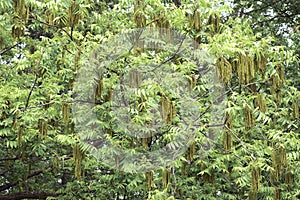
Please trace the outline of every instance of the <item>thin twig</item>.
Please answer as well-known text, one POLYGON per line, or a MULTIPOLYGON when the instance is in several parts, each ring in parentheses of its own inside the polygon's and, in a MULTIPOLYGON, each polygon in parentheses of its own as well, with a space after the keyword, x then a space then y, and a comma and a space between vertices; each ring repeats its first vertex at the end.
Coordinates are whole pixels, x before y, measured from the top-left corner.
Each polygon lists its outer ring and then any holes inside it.
POLYGON ((172 175, 174 178, 174 188, 172 194, 172 196, 174 196, 177 188, 177 182, 175 172, 175 168, 173 165, 172 170, 172 175))
POLYGON ((42 21, 38 19, 31 14, 30 16, 32 17, 29 19, 32 19, 41 23, 50 27, 53 27, 57 29, 61 30, 67 34, 67 36, 72 40, 70 41, 74 41, 72 35, 70 35, 65 29, 58 27, 60 26, 52 25, 50 24, 42 21))
POLYGON ((19 42, 15 44, 14 45, 7 48, 3 50, 0 54, 0 56, 1 56, 15 47, 20 44, 22 43, 20 42, 19 42))
POLYGON ((37 72, 35 78, 35 79, 33 84, 27 97, 26 103, 25 106, 24 110, 25 112, 29 104, 30 98, 35 87, 37 82, 38 76, 37 72))
POLYGON ((180 47, 181 48, 184 41, 186 37, 184 37, 181 41, 179 45, 179 46, 174 54, 170 57, 161 62, 160 64, 150 71, 152 72, 159 68, 160 67, 164 64, 170 61, 176 57, 174 56, 176 56, 182 52, 184 50, 180 51, 180 47))
POLYGON ((225 123, 224 127, 229 131, 231 132, 229 133, 232 133, 235 138, 239 141, 242 146, 246 151, 251 153, 251 156, 253 156, 253 152, 250 150, 248 148, 242 140, 236 135, 232 129, 230 129, 225 123))

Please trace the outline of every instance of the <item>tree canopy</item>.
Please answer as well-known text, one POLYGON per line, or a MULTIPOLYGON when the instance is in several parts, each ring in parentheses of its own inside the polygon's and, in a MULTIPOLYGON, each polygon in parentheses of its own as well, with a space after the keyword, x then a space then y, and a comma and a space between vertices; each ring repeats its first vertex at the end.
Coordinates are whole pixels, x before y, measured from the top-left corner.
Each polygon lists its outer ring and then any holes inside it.
POLYGON ((162 199, 300 199, 300 171, 299 106, 300 102, 299 81, 299 28, 297 22, 299 16, 298 1, 236 1, 180 0, 169 1, 149 0, 94 1, 88 0, 14 0, 0 1, 0 83, 0 199, 162 199), (173 157, 163 157, 164 150, 175 153, 182 145, 184 150, 173 157), (280 31, 287 28, 293 29, 292 35, 286 36, 280 31), (139 153, 147 156, 133 157, 139 153), (158 162, 167 163, 161 166, 158 162))

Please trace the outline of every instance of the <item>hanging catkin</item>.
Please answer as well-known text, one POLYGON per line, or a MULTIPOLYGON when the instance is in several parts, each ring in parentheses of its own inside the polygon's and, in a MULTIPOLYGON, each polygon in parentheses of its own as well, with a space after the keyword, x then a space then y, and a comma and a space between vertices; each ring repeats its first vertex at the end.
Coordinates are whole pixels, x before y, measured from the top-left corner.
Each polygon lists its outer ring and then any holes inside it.
MULTIPOLYGON (((144 11, 143 5, 142 4, 143 0, 136 0, 136 1, 134 5, 134 16, 133 14, 134 21, 137 27, 140 28, 146 27, 146 23, 147 23, 146 19, 146 15, 144 11)), ((134 44, 135 47, 137 47, 136 52, 138 54, 144 51, 144 47, 145 43, 144 41, 140 39, 139 34, 140 33, 137 33, 136 38, 134 44)))
POLYGON ((258 198, 259 178, 260 180, 260 168, 256 166, 253 166, 251 170, 251 182, 252 180, 251 188, 248 194, 249 194, 249 200, 257 200, 258 198))
POLYGON ((194 13, 194 27, 197 32, 199 32, 201 29, 201 17, 200 12, 197 8, 194 13))
POLYGON ((266 70, 266 60, 267 62, 266 56, 261 52, 259 52, 255 54, 254 60, 255 68, 258 72, 259 74, 264 75, 266 70))
POLYGON ((18 146, 20 147, 22 143, 22 134, 24 127, 23 125, 20 125, 18 131, 18 146))
POLYGON ((80 9, 80 4, 76 4, 75 0, 71 0, 70 5, 68 11, 69 26, 73 28, 76 24, 77 25, 82 16, 81 15, 79 11, 80 9))
POLYGON ((277 102, 280 101, 281 97, 280 87, 282 86, 282 79, 281 81, 280 77, 278 73, 274 73, 276 74, 273 74, 270 78, 271 85, 270 90, 271 93, 277 102))
POLYGON ((135 4, 134 5, 134 20, 138 28, 141 28, 146 26, 146 17, 143 10, 142 4, 142 0, 136 0, 135 4))
POLYGON ((284 83, 285 79, 285 71, 283 66, 278 66, 277 65, 276 70, 279 75, 279 77, 281 81, 281 83, 284 83))
POLYGON ((77 178, 79 180, 81 178, 82 170, 82 164, 83 154, 79 147, 79 144, 76 143, 73 147, 73 155, 75 167, 74 172, 75 178, 77 178))
POLYGON ((162 94, 160 102, 161 110, 161 114, 162 118, 165 122, 167 124, 171 124, 173 120, 176 115, 177 112, 176 111, 174 102, 173 102, 167 97, 163 95, 162 94))
POLYGON ((295 119, 299 119, 299 106, 297 102, 294 102, 292 105, 293 115, 295 119))
POLYGON ((274 170, 272 173, 271 179, 271 183, 275 184, 273 183, 279 182, 282 176, 283 172, 287 165, 286 152, 285 148, 280 145, 281 146, 275 147, 273 148, 272 161, 272 166, 274 170))
POLYGON ((101 98, 103 90, 103 79, 104 78, 100 77, 97 83, 96 89, 95 92, 95 98, 94 96, 96 103, 97 101, 97 100, 101 98))
POLYGON ((255 99, 255 103, 256 107, 258 107, 261 112, 265 113, 266 111, 266 102, 264 93, 258 93, 255 99))
POLYGON ((211 26, 210 34, 213 36, 213 35, 218 33, 220 29, 220 18, 219 14, 215 13, 214 13, 210 15, 208 21, 208 23, 207 24, 211 26))
POLYGON ((186 160, 189 162, 187 163, 191 163, 193 161, 195 152, 195 143, 194 142, 189 146, 188 151, 186 155, 186 160))
POLYGON ((39 134, 40 136, 43 135, 43 127, 44 129, 43 124, 43 120, 41 119, 39 119, 38 122, 39 134))
POLYGON ((248 200, 258 200, 258 192, 252 189, 250 189, 249 193, 248 191, 248 196, 249 196, 248 200))
POLYGON ((4 45, 5 45, 4 40, 4 36, 1 35, 0 38, 0 49, 3 49, 4 45))
POLYGON ((150 136, 151 137, 143 138, 142 139, 142 145, 145 150, 149 150, 151 142, 152 142, 152 137, 150 136))
POLYGON ((197 9, 195 9, 193 13, 193 15, 192 13, 189 17, 189 24, 190 28, 196 30, 198 32, 200 31, 202 27, 201 16, 200 11, 197 9))
POLYGON ((281 66, 277 66, 276 69, 276 73, 272 74, 270 78, 271 86, 270 90, 271 92, 271 93, 277 102, 279 102, 281 99, 281 93, 280 89, 283 84, 285 80, 285 75, 284 68, 281 66))
POLYGON ((146 178, 146 188, 149 190, 151 190, 152 186, 153 177, 153 173, 151 170, 150 172, 146 172, 145 174, 146 178))
POLYGON ((66 125, 67 124, 69 119, 69 113, 68 104, 66 103, 64 103, 62 107, 63 121, 66 125))
POLYGON ((257 191, 258 191, 259 185, 260 170, 259 167, 254 167, 252 170, 251 174, 252 178, 252 190, 257 191))
POLYGON ((167 187, 170 182, 170 171, 167 169, 163 169, 162 172, 162 187, 163 189, 167 188, 167 187))
POLYGON ((280 196, 280 189, 277 187, 275 187, 274 190, 274 200, 280 200, 281 199, 280 196))
POLYGON ((11 126, 14 130, 16 128, 18 119, 18 115, 19 111, 16 111, 13 117, 13 119, 12 126, 11 126))
POLYGON ((48 124, 48 123, 46 120, 43 124, 43 131, 42 135, 43 137, 47 136, 48 124))
POLYGON ((164 123, 170 124, 172 120, 174 112, 173 111, 173 107, 174 107, 172 103, 169 99, 170 98, 164 97, 166 96, 161 96, 161 103, 160 101, 161 107, 161 113, 162 119, 166 122, 164 123))
POLYGON ((226 119, 225 123, 227 127, 227 128, 224 129, 223 136, 223 145, 226 150, 231 150, 232 144, 232 132, 231 134, 232 126, 232 117, 230 113, 226 113, 226 119))
POLYGON ((245 120, 245 128, 248 130, 254 126, 254 122, 255 122, 253 117, 253 113, 252 109, 248 106, 245 106, 244 110, 245 120))
POLYGON ((192 162, 194 158, 195 152, 195 143, 194 142, 190 145, 189 149, 189 153, 188 151, 189 155, 189 159, 191 163, 192 162))
POLYGON ((74 70, 72 71, 77 71, 77 70, 80 66, 79 62, 80 64, 79 60, 80 61, 81 52, 82 54, 80 47, 76 53, 75 52, 74 59, 74 70))
POLYGON ((249 83, 254 78, 255 74, 255 68, 254 61, 252 57, 247 56, 247 61, 249 73, 249 77, 247 77, 248 79, 247 78, 247 83, 249 83))
POLYGON ((62 111, 63 121, 65 125, 65 131, 68 132, 69 120, 69 110, 68 105, 67 103, 63 103, 62 107, 62 111))
POLYGON ((56 24, 54 24, 54 19, 56 18, 55 14, 53 12, 52 13, 50 9, 49 9, 45 11, 45 16, 47 16, 47 23, 52 26, 56 24))
POLYGON ((216 62, 217 72, 218 75, 221 80, 225 83, 229 83, 230 79, 231 81, 232 75, 232 67, 229 61, 228 61, 224 58, 223 57, 219 57, 216 62))
POLYGON ((254 78, 255 72, 255 67, 253 58, 248 56, 246 52, 242 53, 239 53, 237 67, 237 72, 239 80, 239 84, 247 84, 254 78))
POLYGON ((13 38, 18 38, 24 35, 25 31, 25 23, 27 22, 29 14, 29 8, 28 10, 25 6, 25 0, 16 0, 14 6, 14 14, 12 30, 12 34, 13 38))
POLYGON ((285 176, 284 179, 285 183, 288 185, 289 189, 291 189, 293 185, 293 175, 290 168, 288 167, 286 170, 285 176))
POLYGON ((245 75, 246 77, 245 73, 248 73, 245 70, 246 67, 245 62, 245 56, 240 53, 239 56, 237 67, 237 72, 239 80, 239 84, 244 84, 245 82, 245 75))
POLYGON ((135 70, 131 70, 129 73, 129 87, 134 88, 139 88, 141 85, 142 79, 142 75, 139 71, 135 70))
POLYGON ((39 119, 38 121, 39 135, 42 139, 43 138, 47 135, 48 123, 49 122, 42 120, 44 119, 39 119))

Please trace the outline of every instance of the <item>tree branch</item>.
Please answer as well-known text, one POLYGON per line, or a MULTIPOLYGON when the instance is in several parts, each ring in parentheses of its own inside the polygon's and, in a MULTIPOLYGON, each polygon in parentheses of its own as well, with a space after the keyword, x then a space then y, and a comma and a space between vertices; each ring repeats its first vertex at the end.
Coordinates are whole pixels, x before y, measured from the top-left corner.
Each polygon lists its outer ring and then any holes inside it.
POLYGON ((33 90, 36 85, 38 77, 37 73, 33 84, 27 98, 24 110, 25 112, 29 104, 30 98, 32 94, 33 90))
POLYGON ((12 200, 29 199, 46 199, 48 197, 54 197, 58 196, 58 194, 52 193, 42 192, 38 193, 30 192, 17 192, 19 193, 15 193, 4 195, 0 195, 0 199, 3 200, 12 200))
POLYGON ((186 35, 180 42, 179 46, 174 54, 168 58, 164 60, 157 66, 150 71, 153 72, 157 69, 159 68, 166 63, 173 60, 176 56, 180 54, 183 50, 181 52, 180 49, 182 46, 182 45, 186 38, 186 35))
POLYGON ((19 156, 15 156, 17 157, 9 158, 4 158, 0 159, 0 162, 6 161, 15 160, 19 159, 19 156))
POLYGON ((0 54, 0 56, 1 56, 15 47, 20 44, 22 43, 20 42, 19 42, 15 44, 14 45, 7 48, 3 50, 0 54))
MULTIPOLYGON (((53 166, 52 164, 47 166, 43 169, 37 170, 27 176, 27 179, 34 177, 42 173, 47 169, 51 168, 53 166)), ((16 182, 13 182, 0 186, 0 192, 3 191, 4 191, 19 184, 19 181, 14 181, 16 182)), ((1 198, 0 198, 1 200, 3 199, 1 198)))
POLYGON ((68 37, 69 37, 72 42, 73 40, 73 36, 68 33, 65 29, 58 27, 60 26, 52 25, 50 24, 42 21, 38 19, 31 14, 30 17, 30 19, 32 19, 36 21, 41 23, 42 24, 46 25, 50 27, 53 27, 59 30, 61 30, 66 33, 68 37))

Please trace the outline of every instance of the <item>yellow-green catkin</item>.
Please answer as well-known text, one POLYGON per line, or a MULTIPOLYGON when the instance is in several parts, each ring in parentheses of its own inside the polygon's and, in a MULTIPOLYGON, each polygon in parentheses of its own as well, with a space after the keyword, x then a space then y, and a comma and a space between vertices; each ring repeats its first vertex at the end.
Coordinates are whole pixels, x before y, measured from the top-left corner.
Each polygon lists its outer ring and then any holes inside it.
POLYGON ((5 41, 4 36, 1 35, 0 38, 0 49, 4 49, 3 48, 5 44, 4 41, 4 39, 5 41))
POLYGON ((256 167, 252 169, 252 188, 253 190, 258 191, 259 185, 260 169, 257 167, 256 167))
POLYGON ((245 120, 245 128, 248 130, 254 126, 255 122, 253 114, 253 110, 248 106, 245 106, 244 110, 245 120))
POLYGON ((271 175, 271 183, 274 184, 280 181, 283 176, 285 170, 287 166, 286 150, 283 146, 279 145, 273 147, 272 162, 272 168, 274 169, 271 175))
POLYGON ((78 71, 77 70, 80 66, 80 58, 82 53, 80 47, 75 54, 74 57, 74 71, 78 71))
POLYGON ((146 17, 143 10, 143 0, 136 0, 134 6, 134 20, 138 28, 141 28, 146 26, 146 17))
POLYGON ((24 126, 22 125, 20 125, 18 131, 18 146, 21 147, 22 143, 22 137, 24 126))
POLYGON ((168 184, 169 184, 171 179, 170 178, 170 170, 166 169, 163 169, 162 172, 162 187, 163 189, 167 188, 168 184))
POLYGON ((19 38, 24 35, 25 31, 25 23, 27 23, 29 16, 29 12, 30 12, 28 8, 26 8, 25 4, 25 0, 16 0, 14 6, 14 15, 12 29, 12 34, 13 38, 19 38))
POLYGON ((75 0, 71 0, 70 3, 68 11, 69 26, 72 28, 78 24, 80 19, 82 18, 80 11, 80 4, 76 3, 76 1, 75 0))
POLYGON ((281 87, 283 84, 285 80, 285 75, 284 68, 281 66, 277 66, 276 69, 276 73, 272 74, 270 78, 271 87, 270 89, 271 93, 277 102, 279 102, 281 99, 281 87))
POLYGON ((280 188, 276 187, 274 187, 274 200, 279 200, 281 199, 280 195, 281 197, 280 192, 280 188))
POLYGON ((194 14, 189 15, 189 24, 190 28, 196 30, 198 32, 200 31, 202 27, 201 14, 199 10, 197 9, 195 9, 193 13, 194 14))
POLYGON ((265 113, 266 111, 266 101, 264 93, 259 93, 256 95, 255 102, 256 107, 258 107, 261 112, 265 113))
POLYGON ((254 58, 255 68, 258 73, 262 75, 264 75, 266 71, 266 67, 267 59, 264 53, 260 52, 256 53, 254 58))
POLYGON ((174 111, 173 113, 173 108, 174 108, 172 103, 170 99, 168 97, 162 96, 161 99, 161 103, 160 101, 161 107, 161 113, 162 119, 166 122, 164 123, 170 124, 172 121, 173 115, 174 111))
POLYGON ((223 136, 223 145, 225 150, 229 150, 230 151, 232 147, 233 142, 232 141, 232 132, 231 132, 233 124, 232 126, 232 117, 230 113, 226 113, 226 119, 225 123, 227 127, 224 129, 223 136))
POLYGON ((189 147, 186 155, 186 159, 188 163, 191 163, 193 161, 195 153, 195 147, 196 149, 195 144, 193 141, 192 143, 189 147))
POLYGON ((247 54, 247 52, 243 52, 245 53, 239 53, 238 60, 236 68, 237 68, 237 72, 239 80, 239 84, 247 84, 251 81, 253 80, 255 73, 255 68, 254 59, 247 54))
POLYGON ((295 102, 292 104, 293 116, 295 119, 299 119, 299 106, 297 102, 295 102))
POLYGON ((153 189, 152 188, 153 176, 153 172, 151 171, 147 172, 145 172, 146 182, 146 188, 149 190, 153 189))
POLYGON ((80 149, 79 144, 76 143, 73 147, 73 155, 75 167, 74 170, 75 179, 76 177, 79 181, 81 179, 82 175, 82 162, 84 154, 83 153, 80 149))
MULTIPOLYGON (((147 23, 146 15, 144 11, 143 0, 136 0, 134 6, 134 13, 133 18, 135 23, 138 28, 142 28, 146 27, 147 23)), ((140 35, 141 34, 137 33, 135 42, 134 43, 135 50, 136 54, 139 54, 143 52, 144 50, 144 41, 140 39, 140 35)))
POLYGON ((65 125, 65 129, 67 133, 68 132, 69 120, 69 108, 67 103, 63 103, 62 108, 62 119, 65 125))
POLYGON ((137 70, 131 70, 129 73, 129 86, 132 88, 139 88, 141 86, 142 80, 142 74, 137 70))
POLYGON ((94 96, 95 102, 98 102, 101 98, 103 91, 104 84, 103 83, 103 79, 101 76, 97 82, 96 89, 94 94, 96 95, 94 96))
POLYGON ((288 189, 291 189, 293 186, 294 181, 293 180, 293 176, 292 171, 289 166, 286 170, 286 172, 284 178, 285 183, 288 185, 288 189))
POLYGON ((42 139, 43 138, 46 136, 47 136, 48 128, 48 122, 43 120, 44 119, 39 119, 38 121, 39 135, 42 139))
POLYGON ((230 81, 232 77, 232 66, 230 62, 224 58, 223 57, 219 57, 216 62, 217 72, 218 76, 223 82, 228 84, 230 81))
POLYGON ((219 33, 220 29, 220 17, 218 13, 215 13, 210 15, 208 20, 207 25, 211 26, 210 33, 212 36, 218 33, 219 33))

